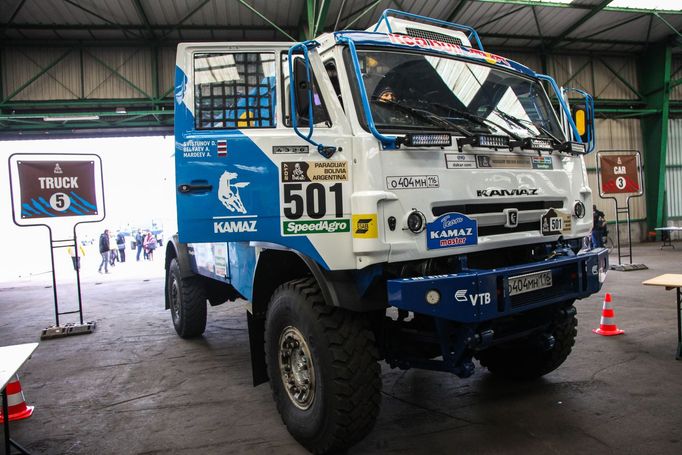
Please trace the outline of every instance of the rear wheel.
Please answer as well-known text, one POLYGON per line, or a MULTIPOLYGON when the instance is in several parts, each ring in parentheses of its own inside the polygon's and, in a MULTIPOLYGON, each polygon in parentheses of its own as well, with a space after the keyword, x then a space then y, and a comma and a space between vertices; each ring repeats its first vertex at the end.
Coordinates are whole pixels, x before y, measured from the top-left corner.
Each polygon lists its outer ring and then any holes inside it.
POLYGON ((577 319, 574 312, 571 316, 553 327, 550 332, 554 340, 554 345, 549 349, 535 338, 524 339, 505 345, 496 346, 480 352, 477 356, 482 366, 486 367, 491 373, 504 378, 518 380, 530 380, 546 375, 560 366, 566 359, 570 353, 574 344, 577 333, 577 319))
POLYGON ((362 315, 326 305, 314 277, 287 282, 278 288, 273 295, 266 316, 265 342, 267 367, 274 398, 283 421, 294 438, 313 453, 327 453, 346 449, 366 436, 373 427, 379 412, 381 383, 377 349, 366 319, 362 315))
POLYGON ((178 335, 183 338, 192 338, 202 335, 205 330, 207 315, 207 301, 204 287, 202 281, 197 277, 182 278, 177 260, 173 258, 169 267, 169 271, 167 281, 167 289, 172 319, 174 327, 178 335))

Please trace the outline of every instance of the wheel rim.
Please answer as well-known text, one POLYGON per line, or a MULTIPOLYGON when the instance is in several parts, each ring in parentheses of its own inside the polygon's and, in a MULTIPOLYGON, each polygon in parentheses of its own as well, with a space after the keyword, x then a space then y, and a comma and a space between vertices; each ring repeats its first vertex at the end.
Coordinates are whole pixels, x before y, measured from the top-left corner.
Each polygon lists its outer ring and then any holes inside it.
POLYGON ((306 410, 310 408, 314 400, 315 394, 315 372, 309 348, 305 339, 299 330, 291 326, 287 326, 283 331, 279 340, 279 364, 282 382, 287 393, 290 399, 295 406, 302 410, 306 410))
POLYGON ((176 279, 174 277, 171 282, 170 291, 170 307, 173 321, 177 321, 179 313, 179 304, 180 306, 179 297, 179 287, 176 279))

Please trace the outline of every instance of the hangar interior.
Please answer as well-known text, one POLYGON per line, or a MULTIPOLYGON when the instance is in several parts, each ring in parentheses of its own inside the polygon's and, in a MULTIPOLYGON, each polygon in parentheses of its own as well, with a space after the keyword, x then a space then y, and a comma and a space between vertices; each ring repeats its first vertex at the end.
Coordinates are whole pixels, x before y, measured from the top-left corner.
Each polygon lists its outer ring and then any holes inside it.
MULTIPOLYGON (((652 228, 679 223, 682 218, 682 53, 680 49, 682 14, 679 10, 658 10, 616 6, 613 1, 586 0, 553 2, 516 0, 426 1, 393 0, 365 1, 295 0, 290 2, 190 0, 119 0, 108 2, 86 2, 66 0, 5 0, 0 15, 0 139, 139 134, 168 134, 172 132, 175 46, 180 41, 290 41, 310 38, 332 30, 367 28, 386 7, 476 27, 487 49, 553 76, 560 85, 582 89, 595 96, 597 148, 642 151, 647 189, 644 198, 632 199, 633 238, 645 241, 652 228)), ((598 203, 611 222, 615 219, 613 202, 598 203)), ((596 166, 591 154, 588 159, 590 178, 596 188, 596 166)))
MULTIPOLYGON (((176 44, 186 42, 302 41, 335 30, 364 30, 375 22, 383 10, 390 8, 475 27, 487 50, 554 77, 559 85, 581 89, 594 95, 597 150, 640 150, 643 160, 644 196, 632 200, 633 241, 652 240, 651 231, 661 226, 682 226, 682 8, 650 9, 645 1, 593 0, 61 0, 0 0, 0 141, 173 135, 176 44)), ((77 387, 90 369, 77 361, 83 347, 70 340, 49 355, 64 362, 71 376, 49 393, 66 398, 48 406, 45 427, 36 433, 38 441, 29 447, 41 453, 164 453, 220 453, 226 446, 238 453, 305 453, 284 431, 266 391, 251 389, 244 305, 220 307, 205 340, 184 344, 168 336, 163 297, 146 282, 139 289, 129 283, 118 290, 131 307, 110 309, 111 297, 96 300, 91 309, 102 314, 102 341, 86 348, 100 392, 77 387), (74 428, 83 424, 76 415, 59 421, 61 409, 77 412, 99 432, 131 436, 112 439, 79 436, 74 428), (187 426, 153 419, 158 414, 169 415, 187 408, 187 426), (175 378, 191 373, 196 365, 221 377, 207 375, 193 384, 175 378), (204 401, 196 397, 206 389, 221 390, 226 376, 231 383, 222 396, 204 401), (131 352, 119 351, 106 361, 108 343, 123 343, 131 352), (145 313, 148 301, 156 307, 148 322, 133 316, 145 313), (223 436, 223 421, 246 437, 223 436), (149 435, 141 435, 136 428, 153 420, 149 435), (185 441, 178 441, 178 432, 192 430, 185 441), (263 422, 253 418, 254 408, 263 413, 263 422), (120 366, 125 377, 109 373, 120 366), (209 337, 230 334, 218 342, 209 337), (149 336, 152 348, 142 346, 149 336), (232 354, 237 360, 221 363, 232 354), (55 426, 56 438, 46 427, 55 426)), ((619 315, 631 320, 631 331, 651 343, 644 348, 629 340, 614 354, 583 325, 579 341, 590 347, 577 355, 573 365, 579 373, 561 372, 545 392, 535 392, 533 384, 517 387, 479 378, 478 385, 442 383, 431 372, 406 375, 399 371, 383 372, 392 388, 383 395, 391 414, 379 421, 378 431, 352 453, 448 453, 454 436, 466 453, 528 453, 567 452, 680 453, 679 422, 679 365, 671 366, 665 322, 652 315, 656 308, 639 286, 623 274, 608 286, 633 300, 619 315), (453 411, 432 391, 439 390, 462 405, 453 411), (560 414, 567 396, 574 399, 569 417, 560 414), (508 430, 509 407, 522 410, 508 430), (610 358, 609 366, 596 367, 595 354, 610 358), (661 392, 654 371, 673 386, 661 392), (596 436, 585 429, 584 421, 604 432, 596 436), (549 438, 542 441, 534 435, 534 424, 549 438), (493 426, 501 434, 498 442, 487 433, 493 426), (644 409, 637 407, 638 400, 653 396, 644 409), (488 401, 488 407, 476 412, 476 401, 488 401), (630 367, 610 376, 613 365, 630 367), (642 427, 654 436, 640 438, 642 427)), ((21 322, 2 321, 9 313, 0 307, 0 340, 30 340, 32 308, 23 299, 39 300, 42 289, 0 288, 0 296, 21 322)), ((659 256, 659 243, 650 243, 637 253, 655 271, 680 269, 677 258, 659 256)), ((585 156, 591 188, 597 188, 596 153, 585 156)), ((611 224, 616 217, 613 201, 594 199, 611 224)), ((27 379, 47 384, 59 366, 55 370, 29 373, 27 379)), ((583 312, 598 322, 600 306, 583 312)), ((33 430, 19 428, 19 437, 30 440, 33 430)))

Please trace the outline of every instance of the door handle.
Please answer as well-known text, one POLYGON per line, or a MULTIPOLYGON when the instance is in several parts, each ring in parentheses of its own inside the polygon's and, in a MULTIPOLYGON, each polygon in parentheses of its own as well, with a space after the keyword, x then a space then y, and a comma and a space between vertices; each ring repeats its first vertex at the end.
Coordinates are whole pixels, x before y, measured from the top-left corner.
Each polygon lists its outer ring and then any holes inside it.
POLYGON ((178 185, 178 192, 185 194, 192 192, 207 192, 212 191, 213 185, 206 183, 198 183, 186 184, 187 183, 178 185))

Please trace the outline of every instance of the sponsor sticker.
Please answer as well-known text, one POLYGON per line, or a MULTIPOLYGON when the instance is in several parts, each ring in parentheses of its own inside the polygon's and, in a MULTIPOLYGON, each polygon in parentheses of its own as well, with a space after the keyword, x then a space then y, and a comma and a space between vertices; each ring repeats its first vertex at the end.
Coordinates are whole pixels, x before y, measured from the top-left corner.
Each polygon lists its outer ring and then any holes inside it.
POLYGON ((348 232, 350 231, 350 221, 347 219, 331 219, 327 220, 316 220, 294 221, 283 221, 283 235, 298 235, 321 234, 348 232))
POLYGON ((354 214, 352 217, 352 234, 354 238, 378 238, 378 229, 377 214, 354 214))
POLYGON ((272 147, 272 154, 309 154, 309 145, 276 145, 272 147))
POLYGON ((550 209, 541 216, 541 231, 544 236, 559 235, 563 233, 567 233, 571 231, 572 224, 570 215, 553 209, 550 209))
POLYGON ((446 153, 445 155, 446 169, 469 169, 476 168, 476 158, 474 155, 458 154, 450 154, 446 153))
POLYGON ((440 216, 432 222, 427 224, 426 232, 427 236, 427 248, 430 249, 476 245, 478 240, 477 221, 461 213, 451 212, 440 216))
POLYGON ((282 182, 325 182, 348 181, 348 165, 347 161, 329 161, 287 162, 281 162, 281 178, 282 182))
POLYGON ((391 190, 404 189, 416 189, 439 188, 439 177, 436 175, 416 175, 414 176, 390 176, 386 177, 386 181, 387 189, 391 190))
POLYGON ((533 170, 534 169, 549 170, 553 169, 553 163, 551 157, 547 156, 538 157, 534 156, 535 157, 531 157, 531 162, 533 170))
POLYGON ((527 168, 531 168, 531 162, 529 157, 525 157, 502 155, 477 155, 477 162, 478 168, 527 168))

